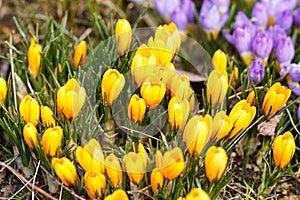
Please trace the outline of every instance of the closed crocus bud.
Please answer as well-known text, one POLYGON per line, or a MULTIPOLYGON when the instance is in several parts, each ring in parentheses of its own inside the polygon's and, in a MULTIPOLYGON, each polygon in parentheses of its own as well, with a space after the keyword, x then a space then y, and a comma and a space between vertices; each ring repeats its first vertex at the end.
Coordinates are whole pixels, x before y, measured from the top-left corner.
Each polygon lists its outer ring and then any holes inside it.
POLYGON ((102 95, 102 99, 106 98, 106 100, 109 106, 111 106, 113 102, 119 95, 123 88, 125 84, 125 79, 123 74, 121 74, 118 70, 114 69, 108 68, 104 74, 102 80, 101 87, 102 95))
POLYGON ((296 10, 294 14, 294 23, 298 30, 300 27, 300 8, 299 8, 297 9, 296 10))
POLYGON ((26 143, 31 149, 34 149, 34 146, 39 146, 38 139, 38 133, 36 128, 35 125, 30 122, 26 122, 28 123, 24 126, 23 131, 23 136, 26 143))
POLYGON ((285 86, 280 86, 282 85, 278 82, 277 82, 271 86, 271 87, 267 92, 264 98, 262 108, 263 113, 266 117, 269 113, 269 115, 273 115, 276 112, 281 108, 282 108, 289 98, 291 94, 291 90, 286 88, 285 86))
POLYGON ((65 157, 61 157, 63 158, 53 158, 51 162, 53 168, 56 174, 59 178, 67 187, 71 187, 74 186, 78 179, 78 175, 77 174, 75 165, 67 158, 65 157))
POLYGON ((45 131, 42 137, 42 143, 43 149, 46 155, 50 157, 53 157, 56 153, 60 146, 63 134, 63 131, 61 127, 59 126, 54 126, 56 127, 49 128, 45 131))
POLYGON ((84 88, 79 86, 80 85, 76 79, 72 78, 72 79, 68 80, 66 84, 64 86, 60 87, 57 93, 57 108, 59 112, 63 113, 65 117, 69 119, 73 119, 77 117, 79 113, 85 102, 86 96, 86 92, 84 88))
POLYGON ((227 58, 225 53, 220 49, 218 49, 214 54, 212 58, 212 62, 215 68, 216 69, 220 71, 221 72, 226 71, 227 63, 227 58))
POLYGON ((77 69, 79 65, 83 65, 83 64, 85 61, 87 53, 87 46, 86 41, 81 41, 76 48, 74 56, 74 65, 75 69, 77 69))
POLYGON ((199 188, 193 188, 188 194, 185 199, 186 200, 210 200, 210 198, 208 194, 203 190, 199 188))
POLYGON ((181 6, 181 8, 185 14, 189 23, 192 22, 193 22, 194 18, 194 4, 192 0, 183 0, 180 6, 181 6))
POLYGON ((162 172, 158 169, 155 168, 151 173, 150 177, 151 187, 153 192, 157 191, 157 190, 163 186, 164 178, 162 172))
POLYGON ((252 41, 252 50, 255 55, 256 56, 266 62, 271 52, 273 45, 273 41, 271 35, 267 32, 260 30, 259 29, 257 33, 255 36, 252 41))
POLYGON ((255 106, 251 106, 246 100, 242 100, 237 103, 234 106, 231 111, 229 115, 230 119, 233 121, 233 127, 228 136, 229 140, 230 139, 236 135, 242 133, 250 124, 254 118, 256 113, 256 108, 255 106))
POLYGON ((31 71, 35 79, 38 75, 39 69, 41 57, 42 51, 40 45, 35 42, 36 40, 35 36, 34 38, 33 36, 30 43, 30 46, 27 53, 28 59, 28 64, 31 71))
POLYGON ((2 105, 2 104, 4 101, 6 97, 7 91, 6 81, 1 77, 0 80, 0 109, 2 105))
POLYGON ((220 147, 213 146, 209 148, 206 154, 204 162, 205 164, 205 168, 206 176, 211 183, 217 182, 221 177, 226 169, 227 163, 228 158, 224 149, 221 147, 220 147))
POLYGON ((238 67, 234 66, 234 68, 231 73, 229 79, 229 85, 235 87, 237 85, 239 77, 239 71, 238 67))
POLYGON ((291 36, 280 39, 276 48, 276 55, 277 61, 280 65, 292 63, 290 62, 293 60, 295 53, 295 49, 291 36))
POLYGON ((154 81, 154 82, 147 81, 143 83, 140 90, 141 94, 147 105, 148 106, 151 108, 153 108, 157 106, 161 102, 164 97, 166 92, 166 88, 165 84, 159 82, 154 81))
POLYGON ((92 172, 86 171, 84 177, 84 182, 86 189, 87 192, 90 198, 95 199, 98 197, 101 197, 106 187, 106 181, 105 177, 102 173, 96 172, 92 172))
POLYGON ((296 82, 300 82, 300 63, 297 64, 293 63, 291 65, 290 63, 289 74, 289 78, 292 80, 290 81, 296 82))
POLYGON ((125 191, 120 189, 117 190, 112 193, 112 194, 105 197, 104 200, 129 200, 129 199, 125 191))
POLYGON ((132 31, 130 23, 125 19, 119 19, 116 24, 115 29, 115 36, 118 46, 118 52, 121 56, 125 54, 125 53, 129 48, 131 43, 132 37, 132 31))
POLYGON ((146 79, 148 77, 152 75, 155 67, 156 67, 156 57, 148 46, 144 44, 142 44, 137 50, 132 60, 131 69, 132 74, 138 87, 140 87, 142 84, 146 79))
POLYGON ((96 139, 91 139, 84 147, 78 146, 76 150, 76 157, 78 161, 78 162, 85 171, 105 173, 104 157, 101 146, 100 145, 96 139))
POLYGON ((282 135, 280 135, 275 139, 273 147, 273 157, 275 162, 275 166, 282 168, 286 167, 289 163, 294 155, 296 146, 294 138, 291 132, 287 131, 289 132, 286 132, 282 135))
POLYGON ((144 154, 140 153, 129 152, 128 154, 123 157, 123 165, 126 171, 129 178, 130 182, 135 184, 137 185, 143 180, 146 169, 147 163, 147 159, 144 154))
POLYGON ((122 182, 123 178, 122 171, 120 163, 118 159, 114 154, 110 154, 105 160, 105 167, 107 176, 111 182, 114 187, 115 185, 115 187, 122 182))
POLYGON ((210 136, 209 133, 210 126, 212 121, 212 117, 208 114, 207 113, 204 117, 200 115, 194 115, 187 123, 184 129, 183 137, 183 141, 185 142, 187 147, 190 154, 197 156, 199 156, 207 142, 210 136))
POLYGON ((129 102, 128 111, 128 117, 134 121, 136 124, 136 122, 140 122, 142 121, 146 111, 146 103, 144 99, 139 97, 137 94, 134 94, 131 98, 129 102))
POLYGON ((290 10, 284 10, 284 11, 277 13, 275 17, 276 19, 276 24, 280 25, 284 30, 288 31, 291 27, 293 23, 293 18, 292 11, 290 10))
POLYGON ((36 126, 38 125, 40 113, 40 107, 38 103, 35 99, 28 95, 26 95, 22 100, 20 103, 19 110, 21 118, 25 118, 23 119, 27 122, 30 122, 36 126))
POLYGON ((250 80, 255 83, 260 83, 264 77, 265 73, 265 68, 261 61, 257 59, 253 60, 249 67, 250 69, 250 80))
POLYGON ((53 115, 53 111, 47 106, 41 106, 41 119, 43 124, 48 127, 55 126, 55 120, 53 115))
POLYGON ((267 8, 260 2, 256 2, 252 10, 252 20, 253 22, 258 28, 263 29, 267 26, 268 22, 268 18, 267 8))
POLYGON ((214 139, 220 140, 227 136, 229 132, 232 128, 233 124, 232 120, 226 115, 225 111, 221 111, 217 113, 212 121, 210 132, 210 138, 214 140, 216 140, 214 139))
POLYGON ((190 107, 189 102, 185 99, 182 101, 181 101, 175 96, 170 99, 168 106, 168 119, 173 129, 174 127, 175 131, 176 129, 180 128, 180 130, 183 130, 184 126, 185 125, 189 115, 190 111, 190 107))
POLYGON ((207 87, 207 98, 209 103, 210 103, 215 107, 221 104, 223 101, 226 95, 228 88, 228 80, 227 73, 225 70, 222 74, 221 72, 217 70, 213 70, 210 74, 208 78, 207 87))
POLYGON ((168 179, 170 181, 176 178, 183 172, 185 168, 185 164, 183 154, 181 149, 177 147, 176 147, 171 150, 167 151, 163 156, 162 163, 162 168, 161 170, 164 176, 164 178, 168 179))
POLYGON ((248 95, 246 99, 248 103, 252 106, 255 105, 255 93, 253 89, 248 95))

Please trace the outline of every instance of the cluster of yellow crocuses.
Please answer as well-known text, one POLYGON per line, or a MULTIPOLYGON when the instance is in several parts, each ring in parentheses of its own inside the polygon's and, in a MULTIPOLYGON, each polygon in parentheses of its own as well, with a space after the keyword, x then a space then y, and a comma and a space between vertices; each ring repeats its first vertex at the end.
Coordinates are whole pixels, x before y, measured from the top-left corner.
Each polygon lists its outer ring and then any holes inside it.
MULTIPOLYGON (((132 95, 128 103, 128 117, 135 123, 142 123, 147 112, 160 104, 164 98, 168 99, 168 121, 172 130, 179 131, 185 148, 173 147, 163 152, 157 150, 154 156, 150 157, 140 142, 136 151, 131 151, 119 157, 113 153, 106 155, 103 151, 97 139, 90 139, 85 145, 76 147, 76 160, 84 172, 83 179, 87 193, 92 198, 97 198, 104 195, 106 199, 128 199, 126 192, 120 189, 109 195, 107 189, 107 179, 115 188, 119 188, 124 179, 125 171, 130 183, 138 186, 145 178, 148 164, 152 161, 155 165, 150 174, 150 182, 152 191, 157 193, 166 183, 178 178, 185 172, 187 159, 184 154, 186 149, 190 155, 197 157, 203 156, 206 177, 212 183, 218 182, 226 169, 228 158, 225 151, 222 147, 212 146, 205 152, 204 151, 212 140, 232 139, 247 129, 254 119, 258 112, 255 106, 255 92, 250 92, 247 100, 241 100, 236 103, 227 115, 225 111, 220 111, 210 115, 190 114, 196 109, 194 91, 192 90, 188 76, 176 74, 173 62, 181 46, 181 36, 175 24, 171 23, 168 25, 159 26, 155 32, 154 37, 150 37, 147 44, 141 44, 136 51, 131 64, 131 72, 134 82, 140 90, 132 95)), ((84 105, 87 98, 86 91, 76 79, 72 78, 63 86, 58 89, 56 97, 56 107, 49 105, 40 105, 34 97, 28 95, 23 98, 19 106, 20 118, 26 122, 23 128, 24 140, 33 151, 37 148, 42 148, 49 159, 56 174, 67 187, 74 187, 80 181, 75 162, 66 157, 60 157, 61 142, 64 137, 63 128, 57 125, 56 118, 61 117, 67 120, 72 120, 78 116, 84 105), (54 116, 56 112, 61 116, 54 116), (42 129, 42 133, 37 132, 42 129)), ((208 102, 214 109, 222 104, 226 96, 229 85, 238 79, 238 71, 234 70, 228 81, 226 54, 218 49, 213 56, 212 60, 214 67, 208 78, 206 92, 208 102)), ((114 68, 108 67, 103 75, 101 83, 101 96, 105 106, 111 107, 124 87, 125 81, 124 75, 114 68)), ((275 138, 273 149, 273 155, 276 166, 282 168, 288 164, 294 155, 295 149, 294 137, 289 131, 275 138)), ((262 113, 266 116, 275 114, 289 99, 291 92, 279 83, 275 83, 266 93, 262 105, 262 113)), ((123 19, 117 21, 115 29, 119 55, 123 58, 130 47, 132 38, 131 26, 127 20, 123 19)), ((28 52, 28 65, 35 79, 38 75, 42 51, 40 46, 33 36, 28 52)), ((77 70, 79 65, 83 65, 87 55, 87 43, 83 41, 77 45, 74 56, 74 66, 77 70)), ((178 199, 209 199, 208 194, 202 189, 194 188, 186 196, 178 199)), ((0 78, 0 106, 5 103, 7 88, 5 79, 0 78)))

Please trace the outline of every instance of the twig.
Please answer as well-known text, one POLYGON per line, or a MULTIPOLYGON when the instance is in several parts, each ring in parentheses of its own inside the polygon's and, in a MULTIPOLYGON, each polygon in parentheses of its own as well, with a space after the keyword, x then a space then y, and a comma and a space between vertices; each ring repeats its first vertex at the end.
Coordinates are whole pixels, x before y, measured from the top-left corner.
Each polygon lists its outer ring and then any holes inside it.
POLYGON ((19 178, 19 179, 23 181, 33 189, 31 190, 34 190, 46 197, 52 200, 57 200, 56 198, 52 196, 42 189, 34 185, 23 176, 15 170, 10 166, 6 164, 5 163, 0 161, 0 165, 6 168, 19 178))
POLYGON ((149 187, 150 186, 147 186, 138 190, 131 190, 126 192, 129 194, 131 194, 142 193, 151 199, 155 200, 155 198, 154 198, 147 193, 146 191, 148 191, 149 187))
POLYGON ((246 196, 248 195, 244 193, 234 187, 229 184, 226 186, 233 190, 242 195, 252 200, 255 200, 255 198, 248 196, 246 196))
POLYGON ((32 200, 34 200, 34 191, 33 187, 35 186, 35 182, 38 170, 39 170, 40 163, 40 159, 38 162, 37 168, 36 166, 36 171, 33 178, 32 189, 32 200))

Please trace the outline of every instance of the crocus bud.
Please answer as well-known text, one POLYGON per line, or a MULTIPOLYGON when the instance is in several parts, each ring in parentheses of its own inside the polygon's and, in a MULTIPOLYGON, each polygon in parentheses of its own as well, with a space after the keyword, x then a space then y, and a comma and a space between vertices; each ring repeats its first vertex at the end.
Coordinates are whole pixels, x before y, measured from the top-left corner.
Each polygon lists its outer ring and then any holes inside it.
POLYGON ((67 187, 71 187, 74 186, 78 179, 78 176, 76 172, 76 168, 74 164, 67 158, 65 157, 61 157, 63 158, 53 158, 51 162, 53 168, 56 174, 59 178, 67 187))
POLYGON ((300 63, 297 64, 293 63, 291 64, 290 65, 289 72, 289 76, 291 80, 291 81, 296 82, 300 82, 300 63))
POLYGON ((168 119, 171 125, 175 130, 179 128, 180 126, 180 130, 183 130, 184 126, 185 125, 189 115, 190 111, 190 107, 189 102, 185 99, 182 101, 181 101, 175 96, 170 99, 168 106, 168 119))
POLYGON ((276 112, 286 103, 289 98, 291 94, 291 90, 286 88, 285 86, 280 86, 282 85, 278 82, 277 82, 271 86, 271 87, 267 92, 264 98, 262 108, 263 113, 266 117, 268 114, 272 115, 276 112))
POLYGON ((237 103, 234 106, 230 112, 229 116, 233 122, 233 127, 230 132, 228 138, 230 139, 235 136, 235 135, 240 134, 248 127, 254 118, 256 113, 256 108, 255 106, 251 106, 246 100, 242 100, 237 103))
POLYGON ((0 109, 2 105, 2 104, 4 101, 6 97, 7 91, 6 81, 1 77, 0 80, 0 109))
POLYGON ((74 55, 74 65, 75 69, 77 69, 79 65, 83 65, 83 64, 85 61, 87 53, 87 46, 86 41, 81 41, 76 48, 74 55))
POLYGON ((271 52, 273 45, 273 41, 271 35, 267 32, 260 30, 259 29, 257 33, 255 36, 252 41, 252 50, 256 57, 260 58, 265 61, 267 60, 271 52))
POLYGON ((28 95, 26 95, 22 100, 20 103, 19 110, 21 118, 25 118, 23 119, 27 122, 30 122, 36 126, 38 125, 40 113, 40 107, 38 103, 35 99, 28 95))
POLYGON ((183 141, 185 142, 187 147, 190 154, 197 156, 199 156, 207 142, 210 136, 209 135, 209 131, 212 120, 212 117, 208 114, 207 113, 204 117, 200 115, 194 115, 187 123, 184 129, 183 137, 183 141))
POLYGON ((261 61, 257 59, 253 60, 249 67, 250 69, 250 80, 255 83, 260 83, 264 77, 265 73, 265 68, 261 61))
POLYGON ((120 189, 117 190, 112 193, 112 194, 105 197, 104 200, 129 200, 129 199, 125 191, 120 189))
POLYGON ((35 42, 36 40, 37 39, 33 36, 30 43, 30 46, 27 53, 28 60, 28 64, 31 71, 35 79, 38 75, 39 70, 41 55, 42 53, 41 46, 35 42))
POLYGON ((207 87, 207 98, 209 103, 210 103, 215 107, 221 104, 223 101, 226 95, 228 88, 228 78, 227 73, 225 70, 222 74, 221 72, 217 70, 213 70, 210 74, 208 78, 207 87))
POLYGON ((157 106, 161 102, 164 97, 166 92, 166 88, 165 84, 158 82, 154 81, 154 82, 147 81, 143 83, 140 90, 141 94, 147 105, 148 106, 151 108, 153 108, 157 106))
POLYGON ((87 171, 98 173, 96 172, 105 173, 104 157, 101 146, 100 145, 96 139, 91 139, 84 147, 78 146, 76 150, 76 157, 81 167, 86 171, 87 171))
POLYGON ((60 147, 61 142, 63 134, 63 131, 61 127, 59 126, 54 126, 56 127, 49 128, 45 131, 42 137, 42 143, 43 149, 46 155, 50 157, 53 157, 56 153, 60 147))
POLYGON ((154 69, 156 66, 156 58, 154 54, 153 54, 151 50, 147 45, 143 44, 136 50, 136 51, 135 55, 132 60, 131 69, 132 74, 136 83, 139 88, 146 79, 148 77, 153 74, 154 69))
POLYGON ((239 77, 239 71, 238 67, 234 66, 234 68, 231 73, 229 79, 229 85, 235 87, 237 85, 239 77))
POLYGON ((104 74, 103 77, 101 85, 102 96, 102 100, 106 98, 106 100, 109 106, 111 106, 113 102, 119 95, 123 88, 125 84, 125 80, 124 75, 119 72, 118 70, 114 69, 108 68, 104 74))
POLYGON ((26 143, 31 149, 34 149, 34 146, 39 146, 38 139, 38 133, 36 128, 34 124, 30 122, 26 122, 28 123, 24 126, 23 131, 23 136, 26 143))
POLYGON ((294 23, 298 30, 300 27, 300 8, 299 8, 297 9, 296 10, 294 14, 294 23))
POLYGON ((278 41, 278 44, 276 48, 276 56, 277 60, 280 65, 285 64, 289 64, 293 60, 295 53, 295 49, 291 36, 283 38, 282 39, 278 41))
POLYGON ((59 112, 64 114, 68 119, 73 119, 77 117, 79 113, 85 102, 86 96, 86 92, 84 88, 79 86, 80 85, 76 79, 72 78, 73 79, 68 80, 66 84, 64 86, 60 87, 57 93, 57 108, 59 112))
POLYGON ((273 148, 273 157, 275 162, 275 166, 282 168, 286 167, 289 163, 294 155, 296 146, 295 144, 295 140, 291 132, 287 131, 289 132, 285 132, 283 135, 279 135, 279 136, 275 138, 273 148))
POLYGON ((221 147, 220 147, 213 146, 208 149, 206 154, 204 164, 205 162, 205 168, 206 176, 211 183, 217 182, 222 176, 226 168, 228 158, 224 149, 221 147))
POLYGON ((267 30, 267 32, 271 35, 273 42, 273 48, 277 48, 277 46, 280 40, 286 38, 287 36, 286 32, 285 31, 281 26, 277 25, 273 26, 270 26, 267 30))
POLYGON ((219 111, 215 116, 213 120, 212 121, 210 132, 210 138, 214 140, 215 139, 220 140, 228 135, 229 131, 231 130, 233 125, 233 121, 226 115, 225 111, 219 111))
POLYGON ((130 23, 125 19, 119 19, 116 24, 115 29, 115 36, 118 46, 118 52, 121 56, 125 54, 125 53, 129 48, 131 43, 132 37, 132 31, 130 23))
POLYGON ((45 126, 50 127, 55 126, 55 120, 53 116, 53 111, 47 106, 41 106, 41 118, 42 122, 45 126))
POLYGON ((164 178, 162 173, 159 169, 155 168, 151 173, 150 177, 151 187, 153 192, 157 191, 157 190, 163 186, 164 178))
POLYGON ((253 89, 248 95, 246 99, 248 103, 252 106, 255 105, 255 93, 253 89))
POLYGON ((86 189, 87 192, 90 198, 95 199, 98 197, 101 197, 106 187, 106 181, 105 176, 101 173, 97 172, 93 172, 87 171, 84 176, 84 181, 86 189))
POLYGON ((284 11, 277 13, 275 17, 276 19, 276 24, 280 25, 284 30, 288 31, 291 27, 293 23, 293 18, 292 11, 290 10, 284 10, 284 11))
POLYGON ((136 124, 136 122, 140 122, 142 121, 146 111, 146 103, 144 99, 139 97, 137 94, 134 94, 131 98, 129 102, 128 111, 128 117, 134 121, 136 124))
POLYGON ((214 64, 215 69, 220 70, 218 71, 222 72, 226 71, 227 63, 227 58, 225 53, 220 49, 218 49, 213 55, 212 60, 213 66, 214 64))
POLYGON ((183 172, 185 168, 185 164, 183 154, 181 149, 177 147, 173 148, 173 149, 166 152, 165 153, 162 160, 162 166, 163 168, 161 169, 164 176, 164 178, 168 179, 169 181, 174 179, 176 178, 183 172))
POLYGON ((194 18, 194 4, 192 0, 183 0, 180 6, 183 11, 185 14, 187 18, 188 22, 193 22, 194 18))
POLYGON ((186 200, 210 200, 210 198, 208 194, 202 189, 198 188, 193 188, 188 194, 185 199, 186 200))
POLYGON ((153 0, 154 4, 156 10, 164 20, 170 20, 170 15, 180 4, 180 0, 153 0))
POLYGON ((253 22, 258 28, 263 29, 267 26, 268 22, 268 15, 267 10, 263 4, 264 3, 258 2, 256 2, 252 10, 252 18, 253 22))
POLYGON ((145 154, 139 153, 129 152, 128 154, 123 157, 123 164, 129 178, 130 182, 135 184, 137 185, 143 180, 146 169, 147 163, 147 158, 143 155, 145 154))
POLYGON ((111 153, 107 158, 106 156, 105 163, 105 167, 107 176, 111 182, 114 187, 115 185, 115 187, 121 183, 123 179, 122 171, 120 163, 118 159, 115 155, 111 153))

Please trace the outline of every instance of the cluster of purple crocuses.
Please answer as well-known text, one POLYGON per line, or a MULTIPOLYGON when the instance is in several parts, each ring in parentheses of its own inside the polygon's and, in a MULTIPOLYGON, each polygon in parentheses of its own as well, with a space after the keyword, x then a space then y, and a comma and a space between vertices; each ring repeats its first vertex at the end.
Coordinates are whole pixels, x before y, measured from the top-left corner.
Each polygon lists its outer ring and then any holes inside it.
POLYGON ((163 18, 167 21, 171 21, 175 23, 179 30, 182 31, 186 30, 188 24, 193 22, 194 20, 194 4, 192 0, 154 0, 154 4, 157 11, 160 15, 163 18))

